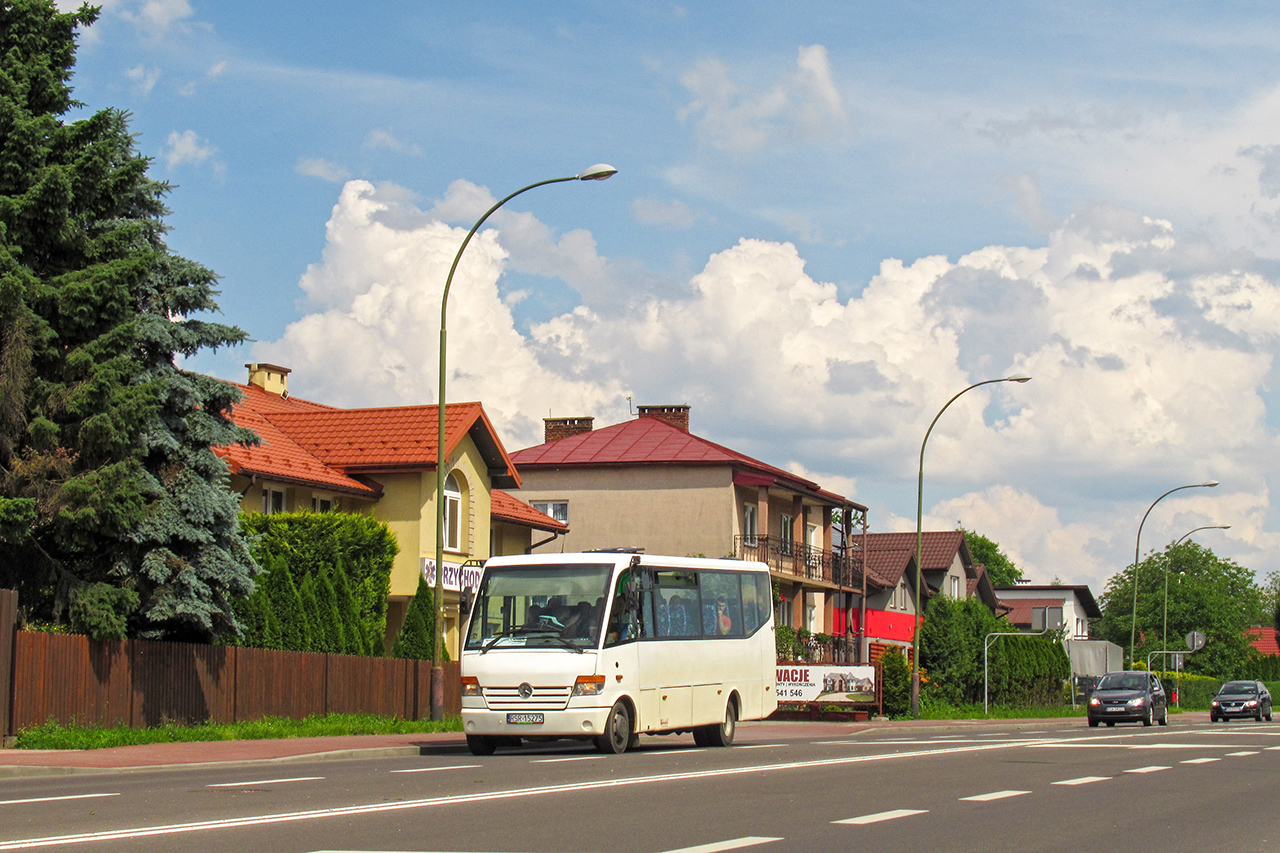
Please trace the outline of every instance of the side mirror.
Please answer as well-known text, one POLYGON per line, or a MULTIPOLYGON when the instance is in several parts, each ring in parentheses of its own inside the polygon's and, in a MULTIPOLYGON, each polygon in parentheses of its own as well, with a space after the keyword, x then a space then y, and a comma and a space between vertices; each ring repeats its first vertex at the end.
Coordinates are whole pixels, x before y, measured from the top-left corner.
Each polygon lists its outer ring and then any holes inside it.
POLYGON ((459 604, 460 614, 461 618, 466 618, 470 614, 473 604, 474 594, 471 588, 464 586, 461 591, 459 604))

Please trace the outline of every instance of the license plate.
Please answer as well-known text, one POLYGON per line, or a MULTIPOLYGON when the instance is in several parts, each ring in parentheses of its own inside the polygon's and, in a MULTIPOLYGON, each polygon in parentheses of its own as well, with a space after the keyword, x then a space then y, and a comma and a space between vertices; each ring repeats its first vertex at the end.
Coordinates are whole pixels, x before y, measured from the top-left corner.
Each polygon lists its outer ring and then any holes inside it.
POLYGON ((1127 710, 1123 707, 1108 707, 1106 712, 1121 712, 1127 710))
POLYGON ((508 713, 505 720, 509 724, 542 724, 545 716, 541 713, 508 713))

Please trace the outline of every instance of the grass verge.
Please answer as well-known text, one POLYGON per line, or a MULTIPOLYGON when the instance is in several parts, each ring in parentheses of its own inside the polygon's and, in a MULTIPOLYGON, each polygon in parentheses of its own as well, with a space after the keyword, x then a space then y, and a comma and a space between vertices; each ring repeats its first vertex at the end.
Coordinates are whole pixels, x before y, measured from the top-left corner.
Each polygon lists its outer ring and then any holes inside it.
POLYGON ((139 744, 355 735, 424 733, 461 731, 460 717, 452 717, 438 722, 427 720, 404 720, 373 715, 328 714, 311 716, 302 720, 268 717, 261 720, 224 724, 205 723, 192 725, 170 724, 144 728, 68 725, 52 722, 22 730, 17 736, 15 748, 36 749, 96 749, 139 744))

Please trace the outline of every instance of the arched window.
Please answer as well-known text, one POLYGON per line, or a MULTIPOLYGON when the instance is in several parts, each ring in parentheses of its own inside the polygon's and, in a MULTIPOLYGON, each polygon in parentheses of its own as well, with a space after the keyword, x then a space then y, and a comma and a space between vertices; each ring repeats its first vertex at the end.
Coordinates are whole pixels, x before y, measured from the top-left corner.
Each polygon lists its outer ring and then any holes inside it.
POLYGON ((444 550, 461 551, 461 524, 462 494, 456 476, 452 473, 446 478, 444 496, 444 550))

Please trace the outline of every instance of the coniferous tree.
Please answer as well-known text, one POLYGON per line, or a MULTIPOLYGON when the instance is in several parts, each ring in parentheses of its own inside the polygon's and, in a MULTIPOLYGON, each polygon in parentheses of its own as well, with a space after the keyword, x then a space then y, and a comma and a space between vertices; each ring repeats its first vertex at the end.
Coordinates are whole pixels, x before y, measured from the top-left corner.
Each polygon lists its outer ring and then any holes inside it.
POLYGON ((18 587, 25 607, 38 618, 60 620, 76 601, 76 621, 97 634, 115 635, 123 623, 134 636, 170 636, 192 640, 239 634, 230 599, 251 593, 257 569, 238 527, 236 497, 226 489, 227 470, 210 448, 257 439, 224 415, 239 395, 231 385, 178 370, 174 358, 244 340, 242 330, 194 318, 215 308, 214 273, 169 251, 164 242, 167 186, 148 177, 149 160, 137 151, 124 113, 110 108, 69 123, 62 118, 79 105, 70 97, 77 28, 92 24, 98 11, 88 6, 63 15, 50 0, 0 0, 0 585, 18 587))
POLYGON ((405 620, 392 651, 392 657, 426 660, 432 659, 434 652, 434 619, 435 613, 433 588, 421 577, 415 596, 410 601, 405 620))

